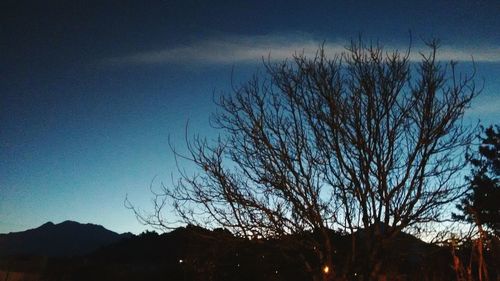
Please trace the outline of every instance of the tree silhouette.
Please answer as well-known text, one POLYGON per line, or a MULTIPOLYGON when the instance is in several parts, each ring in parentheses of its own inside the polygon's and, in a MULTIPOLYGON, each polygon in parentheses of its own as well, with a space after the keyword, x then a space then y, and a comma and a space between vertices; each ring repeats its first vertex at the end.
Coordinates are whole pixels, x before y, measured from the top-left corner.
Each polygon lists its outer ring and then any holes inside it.
POLYGON ((491 126, 484 130, 485 136, 480 137, 482 142, 478 150, 478 154, 470 160, 473 167, 472 175, 469 179, 470 183, 470 192, 466 198, 462 200, 461 204, 456 207, 463 213, 455 216, 456 219, 464 220, 484 226, 498 237, 500 237, 500 177, 500 126, 496 125, 495 127, 491 126))
MULTIPOLYGON (((330 238, 332 228, 352 233, 362 231, 364 255, 350 258, 366 269, 361 274, 365 280, 374 279, 381 268, 381 247, 405 227, 440 220, 440 208, 457 199, 463 191, 464 183, 457 179, 465 164, 463 158, 465 148, 471 141, 471 129, 461 123, 464 111, 477 94, 473 77, 456 74, 455 63, 440 63, 437 59, 438 41, 428 42, 429 54, 422 54, 418 64, 410 61, 410 48, 405 52, 386 52, 380 45, 367 45, 360 39, 351 43, 344 53, 328 58, 322 46, 313 57, 298 54, 283 62, 265 62, 265 73, 255 75, 251 80, 218 99, 219 110, 211 120, 214 127, 220 131, 220 137, 213 143, 199 136, 187 141, 189 155, 175 154, 194 163, 199 169, 199 173, 192 175, 182 172, 179 180, 171 187, 162 186, 162 191, 155 193, 155 211, 151 217, 135 212, 143 222, 162 227, 169 226, 162 216, 162 210, 170 199, 183 221, 195 224, 222 226, 245 238, 280 237, 308 232, 315 235, 304 235, 297 243, 315 253, 319 262, 313 265, 306 260, 304 264, 314 280, 330 280, 348 273, 349 269, 336 268, 332 261, 335 246, 330 238)), ((357 243, 353 234, 353 253, 357 243)))

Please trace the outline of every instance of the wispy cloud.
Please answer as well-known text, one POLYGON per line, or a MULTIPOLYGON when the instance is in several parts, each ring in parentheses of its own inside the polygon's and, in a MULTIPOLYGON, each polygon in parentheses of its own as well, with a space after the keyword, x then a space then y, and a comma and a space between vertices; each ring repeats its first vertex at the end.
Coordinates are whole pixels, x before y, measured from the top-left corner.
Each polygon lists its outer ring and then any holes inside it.
MULTIPOLYGON (((190 43, 190 44, 166 48, 161 50, 141 52, 121 57, 108 58, 106 62, 112 64, 187 64, 193 63, 212 64, 257 63, 261 61, 263 57, 269 57, 274 60, 282 60, 289 57, 298 52, 303 52, 306 54, 314 54, 322 42, 301 37, 269 36, 255 36, 251 37, 231 37, 212 39, 207 39, 190 43)), ((344 50, 345 43, 341 42, 325 45, 328 49, 329 53, 339 53, 344 50)))
POLYGON ((500 98, 491 95, 487 97, 489 98, 485 98, 477 100, 476 101, 476 102, 472 104, 471 108, 468 109, 467 113, 473 116, 480 116, 478 117, 486 116, 491 117, 495 116, 500 119, 500 98))
POLYGON ((447 61, 451 60, 458 61, 472 61, 472 59, 477 62, 491 62, 493 63, 500 62, 500 47, 496 46, 483 46, 462 48, 458 47, 450 46, 442 46, 438 51, 438 59, 447 61))
MULTIPOLYGON (((325 52, 331 56, 343 52, 348 44, 348 40, 322 41, 316 40, 306 36, 244 36, 207 39, 154 51, 145 51, 119 57, 107 58, 105 64, 127 65, 172 64, 222 64, 245 63, 257 63, 268 56, 273 60, 282 60, 290 57, 296 53, 303 53, 310 56, 315 54, 319 46, 325 43, 325 52)), ((471 61, 473 57, 476 62, 500 62, 500 46, 485 46, 464 48, 453 46, 444 46, 438 52, 439 60, 471 61)), ((426 54, 425 48, 413 47, 411 60, 420 60, 419 50, 423 50, 426 54)), ((398 49, 398 46, 385 46, 387 50, 398 49)))

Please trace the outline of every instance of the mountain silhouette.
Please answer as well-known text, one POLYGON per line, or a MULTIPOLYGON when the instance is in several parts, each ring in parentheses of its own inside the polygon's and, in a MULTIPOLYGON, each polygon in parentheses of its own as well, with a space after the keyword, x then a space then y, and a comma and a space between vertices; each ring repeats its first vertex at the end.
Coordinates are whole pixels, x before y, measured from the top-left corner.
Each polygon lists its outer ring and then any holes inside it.
POLYGON ((123 238, 131 236, 133 234, 119 234, 109 230, 100 225, 90 224, 83 224, 72 221, 65 221, 58 224, 50 222, 44 224, 37 228, 19 232, 13 232, 6 234, 0 234, 0 257, 17 256, 31 256, 62 257, 79 256, 87 254, 96 250, 99 248, 120 240, 123 238))
MULTIPOLYGON (((24 280, 68 280, 75 281, 94 280, 98 281, 119 280, 129 281, 148 280, 190 280, 243 280, 284 280, 297 281, 310 280, 309 274, 304 266, 306 262, 312 265, 320 266, 321 262, 310 249, 297 242, 303 241, 307 237, 312 238, 318 234, 312 232, 290 235, 274 239, 254 239, 250 240, 235 236, 225 229, 210 230, 196 226, 180 227, 168 233, 145 232, 136 236, 130 234, 120 235, 97 225, 66 222, 56 225, 48 223, 38 228, 22 232, 0 235, 0 280, 5 280, 10 271, 26 275, 24 280), (26 255, 1 260, 5 253, 26 255), (36 257, 41 255, 52 257, 48 259, 36 257)), ((427 243, 409 234, 401 232, 383 249, 383 273, 389 276, 397 276, 402 280, 433 280, 450 280, 453 275, 450 256, 448 249, 427 243)), ((340 269, 350 266, 354 272, 346 272, 351 280, 360 280, 356 272, 361 272, 363 264, 356 262, 351 265, 351 244, 352 234, 340 233, 332 230, 330 234, 331 242, 335 247, 335 252, 332 257, 335 267, 340 269)), ((364 255, 363 242, 368 230, 359 230, 355 235, 357 240, 356 256, 364 255)))

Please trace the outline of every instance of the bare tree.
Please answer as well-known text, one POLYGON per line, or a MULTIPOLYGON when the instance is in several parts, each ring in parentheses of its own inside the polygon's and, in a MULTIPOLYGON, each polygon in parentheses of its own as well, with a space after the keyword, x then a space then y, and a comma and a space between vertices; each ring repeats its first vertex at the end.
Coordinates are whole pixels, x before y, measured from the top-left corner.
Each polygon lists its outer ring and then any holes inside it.
POLYGON ((385 242, 403 229, 413 225, 440 220, 440 209, 464 193, 461 171, 465 164, 464 151, 471 140, 471 129, 461 123, 464 111, 477 94, 473 77, 456 74, 454 62, 443 64, 437 60, 438 43, 434 40, 428 44, 429 54, 422 54, 419 62, 410 61, 410 48, 405 52, 387 52, 379 45, 366 45, 361 41, 351 43, 344 53, 328 58, 322 46, 312 58, 299 54, 284 62, 265 62, 265 74, 256 74, 249 82, 234 88, 231 94, 222 96, 217 102, 220 110, 212 116, 213 126, 222 133, 215 143, 199 137, 187 141, 189 155, 176 154, 191 161, 200 169, 198 175, 183 174, 172 188, 165 187, 156 197, 156 217, 141 217, 148 223, 166 226, 161 217, 161 210, 167 199, 173 199, 175 209, 185 222, 223 226, 246 238, 276 237, 307 232, 314 233, 309 240, 299 241, 316 252, 321 263, 305 265, 317 279, 331 280, 345 273, 332 263, 331 229, 342 229, 352 234, 362 230, 366 234, 363 242, 367 252, 360 260, 366 270, 362 273, 366 281, 375 278, 380 266, 380 252, 385 242))

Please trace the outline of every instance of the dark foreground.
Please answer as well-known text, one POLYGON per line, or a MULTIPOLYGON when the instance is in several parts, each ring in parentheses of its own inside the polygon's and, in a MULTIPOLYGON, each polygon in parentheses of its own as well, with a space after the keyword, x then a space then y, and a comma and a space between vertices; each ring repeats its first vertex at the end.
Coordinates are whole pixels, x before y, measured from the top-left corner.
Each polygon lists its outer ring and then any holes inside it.
MULTIPOLYGON (((63 256, 53 257, 30 255, 3 256, 0 260, 0 281, 101 280, 312 280, 304 268, 304 261, 315 265, 315 258, 306 251, 302 250, 288 238, 277 240, 246 240, 235 237, 228 232, 220 229, 212 231, 191 226, 164 234, 148 233, 121 239, 90 253, 73 257, 63 256)), ((410 235, 401 233, 384 251, 382 269, 378 280, 457 280, 457 273, 454 269, 454 260, 449 247, 428 244, 410 235)), ((344 272, 344 280, 362 280, 362 267, 351 262, 351 236, 332 233, 332 243, 335 247, 334 262, 334 272, 344 272)), ((489 280, 499 280, 498 271, 500 265, 497 246, 489 249, 485 255, 489 270, 489 280)), ((455 254, 463 261, 467 261, 467 247, 463 246, 462 253, 455 254)), ((358 249, 360 255, 364 249, 358 249)))

